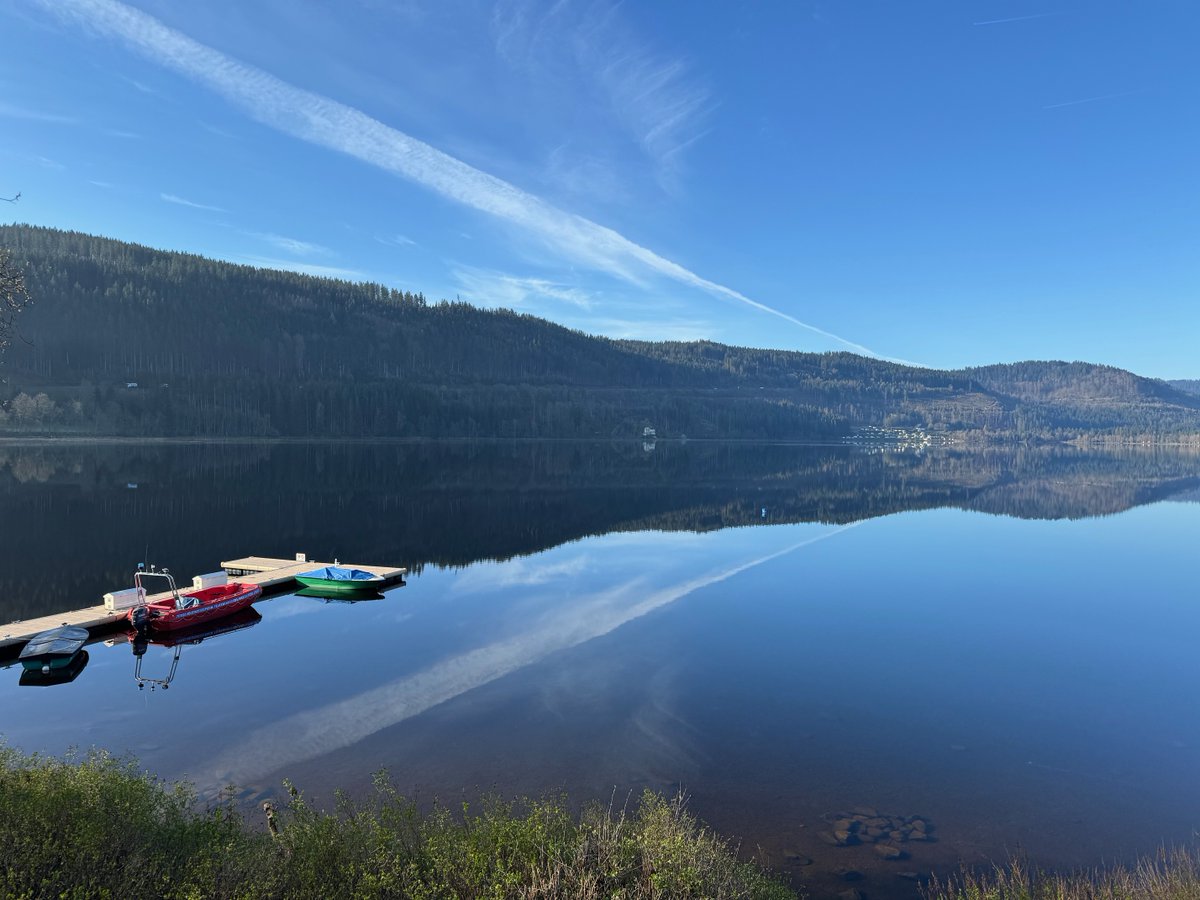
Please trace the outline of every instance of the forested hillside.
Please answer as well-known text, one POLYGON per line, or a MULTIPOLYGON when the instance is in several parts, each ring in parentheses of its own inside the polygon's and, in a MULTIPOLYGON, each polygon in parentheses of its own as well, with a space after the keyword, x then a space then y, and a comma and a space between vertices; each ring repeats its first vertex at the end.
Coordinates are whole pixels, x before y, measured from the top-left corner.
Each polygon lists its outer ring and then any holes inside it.
POLYGON ((533 317, 456 302, 430 302, 418 292, 241 266, 77 233, 24 226, 2 226, 0 240, 23 268, 34 305, 22 315, 0 389, 0 429, 20 431, 223 436, 636 437, 649 425, 661 436, 763 439, 840 439, 863 425, 942 432, 957 439, 1069 438, 1100 429, 1109 434, 1200 433, 1200 397, 1119 370, 1082 364, 1035 363, 953 372, 911 368, 845 353, 814 354, 729 347, 712 343, 649 343, 595 338, 533 317))

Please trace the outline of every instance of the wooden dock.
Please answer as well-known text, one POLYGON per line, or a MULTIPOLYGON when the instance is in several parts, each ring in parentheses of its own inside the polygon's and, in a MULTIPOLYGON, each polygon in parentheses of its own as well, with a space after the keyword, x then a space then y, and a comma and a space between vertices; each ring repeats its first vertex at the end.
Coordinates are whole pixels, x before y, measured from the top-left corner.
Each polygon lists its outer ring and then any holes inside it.
MULTIPOLYGON (((8 657, 37 633, 64 625, 78 626, 93 630, 109 629, 126 618, 127 610, 114 611, 101 604, 0 626, 0 658, 8 657)), ((335 564, 329 562, 292 560, 253 556, 221 562, 221 566, 232 580, 261 585, 265 593, 282 591, 291 587, 297 574, 335 564)), ((337 562, 342 566, 364 570, 383 577, 386 584, 392 584, 402 579, 408 569, 337 562)), ((147 596, 150 601, 169 595, 164 593, 147 596)), ((179 590, 186 591, 191 587, 184 584, 179 590)))
POLYGON ((240 559, 221 562, 221 566, 230 577, 242 582, 258 584, 267 590, 268 588, 291 583, 298 574, 315 569, 337 564, 349 568, 356 568, 383 577, 386 583, 392 583, 402 578, 407 573, 407 569, 385 567, 337 562, 336 563, 280 559, 251 556, 240 559))

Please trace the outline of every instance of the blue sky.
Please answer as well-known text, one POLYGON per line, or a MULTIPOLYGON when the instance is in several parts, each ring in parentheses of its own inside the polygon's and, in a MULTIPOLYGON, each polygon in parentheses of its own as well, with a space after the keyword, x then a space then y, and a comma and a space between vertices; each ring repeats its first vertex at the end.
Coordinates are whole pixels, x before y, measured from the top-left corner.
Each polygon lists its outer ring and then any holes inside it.
POLYGON ((1200 125, 1200 5, 1188 0, 1053 4, 994 0, 791 2, 558 0, 207 0, 196 4, 163 0, 5 0, 0 6, 0 195, 23 194, 2 216, 248 263, 372 281, 442 297, 527 311, 588 332, 646 339, 696 339, 804 350, 848 349, 942 368, 1041 358, 1106 362, 1158 377, 1200 377, 1195 350, 1200 333, 1200 125))

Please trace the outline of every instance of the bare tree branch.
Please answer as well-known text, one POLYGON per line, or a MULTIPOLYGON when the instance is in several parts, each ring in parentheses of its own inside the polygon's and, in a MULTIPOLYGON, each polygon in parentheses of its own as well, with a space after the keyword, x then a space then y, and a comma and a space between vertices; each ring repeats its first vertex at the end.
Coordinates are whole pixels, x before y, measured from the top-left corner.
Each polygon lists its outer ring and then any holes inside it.
POLYGON ((16 327, 16 316, 32 303, 26 289, 24 274, 12 261, 8 250, 0 248, 0 362, 2 362, 4 352, 10 344, 13 336, 18 334, 16 327))

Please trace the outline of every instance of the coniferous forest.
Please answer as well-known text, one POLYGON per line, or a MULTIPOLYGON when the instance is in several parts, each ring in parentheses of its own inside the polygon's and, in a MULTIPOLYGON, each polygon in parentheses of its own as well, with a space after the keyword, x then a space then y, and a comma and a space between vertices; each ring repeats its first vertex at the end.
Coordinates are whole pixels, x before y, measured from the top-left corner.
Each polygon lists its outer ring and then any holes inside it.
POLYGON ((1114 368, 1090 363, 1034 362, 952 371, 913 368, 846 353, 818 354, 730 347, 710 342, 643 342, 592 337, 525 314, 428 299, 418 292, 254 268, 72 232, 15 225, 0 227, 0 242, 23 272, 33 305, 21 314, 0 383, 0 430, 6 433, 288 437, 636 438, 649 426, 661 437, 779 440, 837 440, 873 427, 899 436, 919 433, 950 442, 1155 438, 1200 441, 1200 394, 1114 368))

